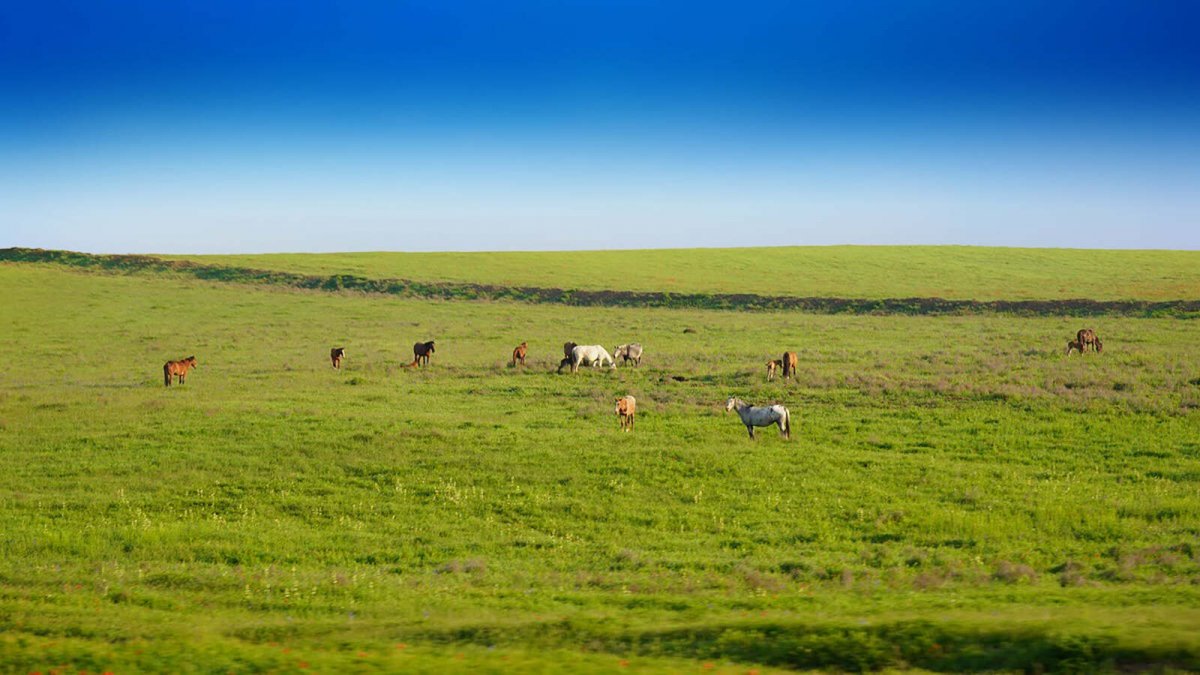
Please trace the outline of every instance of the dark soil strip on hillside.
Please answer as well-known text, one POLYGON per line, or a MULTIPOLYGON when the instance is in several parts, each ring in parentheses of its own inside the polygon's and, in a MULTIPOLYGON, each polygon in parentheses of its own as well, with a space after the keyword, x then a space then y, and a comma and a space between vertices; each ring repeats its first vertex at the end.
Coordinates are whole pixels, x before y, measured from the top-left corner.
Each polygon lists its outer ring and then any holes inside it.
POLYGON ((0 249, 0 262, 48 263, 126 273, 143 272, 175 273, 210 281, 273 285, 324 291, 351 291, 448 300, 503 300, 583 306, 643 307, 725 310, 786 310, 828 314, 923 315, 1006 314, 1026 316, 1089 316, 1112 315, 1139 317, 1200 317, 1200 300, 1180 300, 1156 302, 1132 300, 1102 301, 1083 299, 1039 300, 950 300, 939 298, 901 298, 879 299, 782 296, 751 294, 685 293, 563 289, 448 282, 428 282, 400 279, 375 279, 343 274, 324 276, 170 260, 144 255, 97 255, 66 251, 22 248, 0 249))

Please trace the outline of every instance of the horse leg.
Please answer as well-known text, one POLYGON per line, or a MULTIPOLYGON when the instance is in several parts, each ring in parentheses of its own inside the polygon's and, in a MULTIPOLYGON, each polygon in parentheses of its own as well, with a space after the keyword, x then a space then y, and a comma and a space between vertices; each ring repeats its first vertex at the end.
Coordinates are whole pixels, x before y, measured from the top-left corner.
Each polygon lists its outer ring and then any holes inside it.
POLYGON ((747 425, 748 434, 750 439, 753 440, 755 439, 754 428, 752 425, 747 425))

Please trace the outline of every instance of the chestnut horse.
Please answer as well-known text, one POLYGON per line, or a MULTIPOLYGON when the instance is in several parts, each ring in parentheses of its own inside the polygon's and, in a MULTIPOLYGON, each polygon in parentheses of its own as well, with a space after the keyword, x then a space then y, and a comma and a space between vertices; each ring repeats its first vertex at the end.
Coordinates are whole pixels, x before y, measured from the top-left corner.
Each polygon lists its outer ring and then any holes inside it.
POLYGON ((1077 339, 1072 341, 1068 341, 1067 345, 1066 354, 1068 357, 1074 351, 1079 351, 1082 355, 1083 351, 1083 346, 1077 339))
POLYGON ((798 355, 794 352, 788 351, 783 354, 782 377, 786 379, 789 378, 794 377, 798 362, 798 355))
POLYGON ((183 384, 189 370, 197 367, 197 361, 195 356, 190 356, 185 359, 174 361, 168 361, 163 365, 164 379, 164 385, 168 387, 172 385, 172 376, 177 376, 179 384, 183 384))
POLYGON ((340 369, 340 364, 345 355, 345 348, 332 348, 330 354, 332 365, 335 369, 340 369))
POLYGON ((624 431, 632 431, 636 415, 636 400, 634 396, 630 395, 626 395, 616 399, 616 405, 615 412, 619 416, 621 429, 624 431))
POLYGON ((428 365, 430 358, 430 354, 435 353, 435 342, 431 340, 423 343, 415 343, 413 347, 414 359, 413 365, 418 366, 423 364, 428 365))
POLYGON ((524 366, 527 354, 527 343, 523 341, 512 351, 512 365, 515 366, 518 362, 524 366))
POLYGON ((783 360, 779 359, 771 360, 766 362, 768 381, 772 381, 777 370, 781 370, 783 367, 783 360))

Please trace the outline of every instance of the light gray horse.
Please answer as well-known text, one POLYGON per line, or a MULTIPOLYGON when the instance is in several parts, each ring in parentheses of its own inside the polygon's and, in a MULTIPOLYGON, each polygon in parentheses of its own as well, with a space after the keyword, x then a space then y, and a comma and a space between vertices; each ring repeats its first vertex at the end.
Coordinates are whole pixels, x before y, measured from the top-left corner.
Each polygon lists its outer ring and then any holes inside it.
POLYGON ((572 349, 571 366, 571 372, 576 373, 581 365, 589 365, 593 367, 599 367, 608 364, 612 369, 616 369, 616 363, 606 350, 601 345, 577 345, 572 349))
POLYGON ((727 402, 726 411, 736 410, 747 430, 751 439, 755 438, 754 427, 763 427, 777 424, 784 439, 790 439, 790 411, 782 405, 776 405, 761 407, 752 406, 735 397, 730 397, 727 402))
POLYGON ((618 346, 614 348, 613 353, 614 359, 619 358, 623 359, 623 364, 627 364, 629 361, 633 361, 635 365, 639 367, 643 352, 642 344, 638 343, 631 343, 618 346))

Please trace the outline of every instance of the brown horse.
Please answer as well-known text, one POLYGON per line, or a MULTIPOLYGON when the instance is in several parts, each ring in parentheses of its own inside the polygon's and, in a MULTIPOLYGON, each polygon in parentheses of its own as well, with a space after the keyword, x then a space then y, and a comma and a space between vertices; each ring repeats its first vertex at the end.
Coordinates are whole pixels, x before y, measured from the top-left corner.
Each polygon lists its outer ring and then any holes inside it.
POLYGON ((345 355, 345 348, 332 348, 330 354, 332 365, 335 369, 340 369, 340 364, 345 355))
POLYGON ((1100 341, 1094 330, 1088 328, 1078 330, 1076 339, 1082 347, 1081 353, 1091 346, 1093 350, 1099 353, 1102 349, 1100 341))
POLYGON ((572 365, 572 357, 574 348, 579 345, 574 342, 569 341, 564 343, 563 347, 564 357, 560 362, 560 364, 556 372, 560 373, 563 369, 572 365))
POLYGON ((798 355, 794 352, 788 351, 783 354, 782 377, 786 379, 789 378, 794 377, 798 362, 798 355))
POLYGON ((415 343, 413 347, 414 359, 414 365, 418 366, 423 364, 428 365, 430 358, 430 354, 435 353, 435 342, 431 340, 423 343, 415 343))
POLYGON ((515 366, 518 362, 524 367, 527 354, 527 343, 523 341, 512 351, 512 365, 515 366))
POLYGON ((777 370, 781 370, 783 367, 783 360, 779 359, 771 360, 766 362, 768 381, 772 381, 777 370))
POLYGON ((1072 340, 1067 343, 1066 355, 1069 356, 1073 351, 1077 351, 1083 354, 1083 345, 1077 340, 1072 340))
POLYGON ((184 384, 187 373, 190 369, 198 367, 197 361, 195 356, 190 356, 185 359, 174 361, 168 361, 163 365, 164 379, 164 385, 168 387, 172 385, 172 376, 177 376, 179 384, 184 384))

